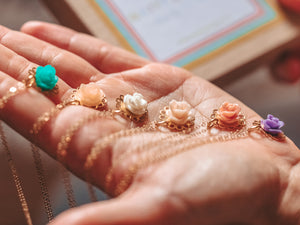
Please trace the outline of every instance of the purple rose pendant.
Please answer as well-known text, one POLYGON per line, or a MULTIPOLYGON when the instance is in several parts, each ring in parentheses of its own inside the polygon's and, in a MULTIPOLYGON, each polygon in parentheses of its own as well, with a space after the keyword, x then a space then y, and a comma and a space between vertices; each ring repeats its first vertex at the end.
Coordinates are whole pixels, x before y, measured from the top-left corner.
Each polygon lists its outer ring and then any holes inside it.
POLYGON ((268 114, 267 119, 263 120, 261 120, 261 126, 264 131, 273 135, 276 135, 280 133, 283 133, 281 129, 284 125, 284 122, 279 120, 278 118, 273 116, 274 115, 268 114))
POLYGON ((270 114, 268 114, 267 118, 259 121, 254 121, 253 123, 253 127, 248 129, 249 133, 250 132, 254 130, 259 131, 266 135, 266 136, 276 140, 279 141, 283 141, 285 138, 285 136, 282 130, 280 129, 284 126, 284 122, 279 120, 278 118, 270 114))

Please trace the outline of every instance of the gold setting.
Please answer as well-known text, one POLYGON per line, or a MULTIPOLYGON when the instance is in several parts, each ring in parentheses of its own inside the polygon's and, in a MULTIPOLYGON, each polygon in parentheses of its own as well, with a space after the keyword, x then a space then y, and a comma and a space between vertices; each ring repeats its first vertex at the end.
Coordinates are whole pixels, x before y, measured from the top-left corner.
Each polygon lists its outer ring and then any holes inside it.
POLYGON ((25 84, 26 88, 34 88, 39 91, 44 93, 45 95, 50 96, 55 95, 59 93, 59 89, 57 83, 52 90, 43 90, 39 87, 36 84, 35 76, 36 72, 36 67, 34 67, 28 71, 28 77, 22 82, 25 84))
POLYGON ((170 120, 168 116, 167 115, 167 111, 170 110, 169 106, 165 106, 164 109, 160 110, 160 114, 159 117, 160 121, 156 123, 158 124, 156 125, 162 125, 166 127, 172 131, 175 131, 184 132, 188 133, 192 131, 194 127, 194 124, 195 118, 191 119, 193 120, 189 120, 184 124, 177 124, 170 120))
POLYGON ((240 114, 239 114, 236 122, 231 124, 225 123, 221 121, 218 117, 218 109, 214 109, 212 114, 210 117, 211 120, 208 122, 207 127, 209 129, 216 127, 222 130, 232 131, 239 130, 246 126, 246 119, 244 115, 240 114))
POLYGON ((94 107, 87 106, 81 103, 83 102, 79 101, 81 100, 77 98, 76 94, 78 90, 79 89, 74 89, 72 94, 70 98, 67 102, 66 104, 69 105, 79 105, 91 108, 98 110, 105 110, 105 109, 107 106, 107 100, 105 96, 102 98, 100 104, 96 105, 98 106, 92 106, 94 107))

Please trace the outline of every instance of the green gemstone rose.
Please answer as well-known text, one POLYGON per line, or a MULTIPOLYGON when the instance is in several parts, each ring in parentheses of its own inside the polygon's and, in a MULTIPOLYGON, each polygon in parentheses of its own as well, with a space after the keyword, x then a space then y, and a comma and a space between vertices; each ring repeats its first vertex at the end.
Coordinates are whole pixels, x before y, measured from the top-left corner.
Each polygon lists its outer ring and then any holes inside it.
POLYGON ((36 85, 42 89, 44 91, 52 90, 55 86, 58 80, 58 77, 54 74, 56 74, 56 72, 55 68, 50 65, 47 65, 44 67, 41 66, 37 67, 35 77, 36 85))

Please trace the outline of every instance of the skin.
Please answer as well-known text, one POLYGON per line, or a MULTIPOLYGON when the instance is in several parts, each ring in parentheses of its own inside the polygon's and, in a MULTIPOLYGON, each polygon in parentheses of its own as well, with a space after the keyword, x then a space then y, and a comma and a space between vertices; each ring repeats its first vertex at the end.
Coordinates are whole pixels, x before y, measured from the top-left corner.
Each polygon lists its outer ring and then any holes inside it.
MULTIPOLYGON (((273 224, 296 225, 300 223, 300 151, 289 138, 283 143, 259 136, 217 143, 201 145, 163 161, 139 170, 128 189, 121 195, 106 201, 93 203, 68 210, 57 217, 51 224, 58 225, 136 225, 203 224, 210 225, 247 224, 264 225, 273 224)), ((21 33, 0 26, 0 95, 3 96, 9 88, 26 77, 28 69, 34 66, 50 64, 54 66, 60 79, 59 84, 60 91, 57 96, 47 97, 35 90, 28 90, 12 98, 0 113, 2 119, 26 138, 36 143, 50 155, 56 158, 56 149, 61 137, 74 122, 90 114, 94 110, 80 106, 70 106, 62 110, 56 118, 52 118, 37 136, 30 135, 29 131, 37 118, 69 95, 71 88, 76 88, 82 83, 97 82, 106 94, 109 108, 115 109, 115 99, 121 94, 140 92, 148 102, 149 121, 157 120, 160 109, 173 99, 187 101, 196 112, 196 118, 204 117, 208 119, 213 109, 217 108, 225 101, 240 104, 243 113, 249 121, 261 119, 256 113, 239 101, 210 83, 182 69, 162 64, 152 63, 135 55, 115 47, 95 38, 60 26, 38 22, 29 22, 24 25, 21 33)), ((133 126, 128 120, 101 118, 86 124, 73 136, 66 158, 66 166, 78 176, 84 179, 86 175, 83 166, 90 149, 96 141, 112 133, 133 126)), ((138 145, 151 142, 160 132, 147 133, 141 138, 131 137, 118 139, 106 147, 96 160, 88 175, 97 187, 105 189, 105 177, 110 167, 124 152, 128 152, 138 145)), ((105 191, 113 196, 115 187, 127 172, 129 167, 139 161, 140 153, 127 154, 113 171, 113 184, 105 191)))

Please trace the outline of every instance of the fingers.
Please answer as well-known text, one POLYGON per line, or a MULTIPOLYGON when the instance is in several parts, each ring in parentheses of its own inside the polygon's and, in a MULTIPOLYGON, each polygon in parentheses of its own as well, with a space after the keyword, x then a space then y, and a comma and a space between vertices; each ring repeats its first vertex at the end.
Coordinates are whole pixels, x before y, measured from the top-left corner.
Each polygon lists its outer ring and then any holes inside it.
MULTIPOLYGON (((38 65, 29 61, 28 60, 9 49, 2 45, 0 45, 0 70, 4 73, 9 75, 16 80, 21 81, 25 80, 28 76, 28 71, 34 67, 37 67, 38 65)), ((57 85, 59 87, 59 91, 57 95, 54 95, 50 97, 55 103, 56 103, 60 102, 62 97, 65 93, 66 91, 70 89, 70 88, 63 80, 59 79, 57 85)))
POLYGON ((22 31, 26 33, 48 42, 61 48, 72 52, 85 59, 97 68, 104 73, 113 73, 122 71, 141 67, 147 64, 148 61, 132 53, 126 51, 120 48, 115 47, 103 41, 85 34, 79 33, 67 28, 61 26, 40 22, 29 22, 22 26, 22 31))
MULTIPOLYGON (((43 95, 34 89, 30 88, 19 92, 18 94, 13 97, 11 97, 0 111, 2 121, 3 120, 16 130, 27 137, 29 136, 29 131, 31 127, 33 122, 40 114, 54 106, 54 103, 48 99, 43 95)), ((17 87, 17 81, 8 75, 0 71, 0 96, 2 97, 6 95, 11 87, 17 87)))
POLYGON ((68 84, 73 87, 78 87, 82 83, 86 83, 90 82, 91 77, 97 76, 98 80, 105 76, 87 62, 79 57, 69 52, 62 49, 56 47, 50 44, 28 35, 18 32, 10 30, 0 25, 0 44, 1 44, 17 54, 36 64, 43 65, 50 64, 56 68, 57 72, 64 81, 68 84))
MULTIPOLYGON (((81 119, 97 112, 93 109, 79 106, 69 106, 65 108, 55 116, 51 117, 49 121, 43 126, 39 134, 35 135, 31 134, 30 131, 37 120, 40 116, 54 108, 54 103, 48 99, 42 94, 32 88, 28 88, 18 93, 14 96, 8 99, 7 103, 0 110, 0 118, 23 136, 35 143, 49 154, 55 158, 57 158, 58 150, 58 143, 60 143, 62 137, 66 134, 67 130, 75 124, 81 119)), ((75 134, 75 137, 70 137, 72 140, 64 161, 67 165, 74 173, 83 178, 86 176, 86 172, 83 168, 85 160, 94 142, 104 136, 125 128, 124 125, 115 120, 99 115, 89 122, 85 121, 75 134)), ((11 87, 16 87, 18 82, 5 73, 0 72, 0 96, 2 97, 6 95, 11 87)), ((103 187, 104 179, 104 175, 99 175, 97 184, 99 187, 103 187)), ((110 160, 103 163, 101 169, 103 166, 105 172, 110 165, 110 160)), ((110 154, 110 152, 106 152, 105 154, 110 154)))

